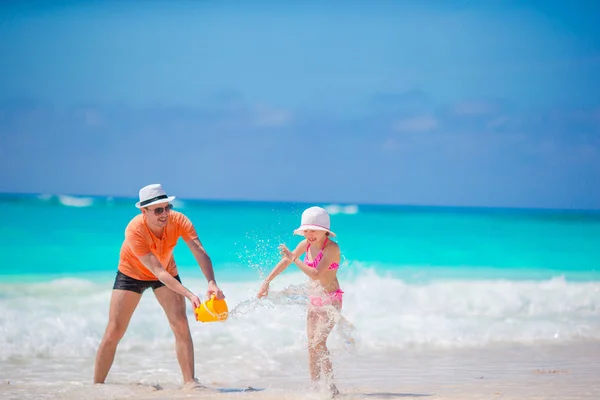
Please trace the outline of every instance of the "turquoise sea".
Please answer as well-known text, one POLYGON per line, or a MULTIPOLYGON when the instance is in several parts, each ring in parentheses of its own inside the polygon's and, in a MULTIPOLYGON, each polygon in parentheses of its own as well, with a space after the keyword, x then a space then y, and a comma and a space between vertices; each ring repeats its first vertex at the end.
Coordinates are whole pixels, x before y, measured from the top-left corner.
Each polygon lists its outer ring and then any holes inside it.
MULTIPOLYGON (((571 281, 597 281, 600 276, 600 211, 538 210, 319 204, 329 210, 347 266, 346 273, 353 275, 365 269, 382 276, 389 276, 408 282, 427 281, 445 278, 470 280, 477 279, 541 280, 561 277, 571 281)), ((129 220, 139 212, 133 205, 137 199, 38 195, 17 195, 5 194, 0 197, 0 203, 6 212, 0 230, 2 251, 7 257, 0 270, 5 279, 16 281, 91 275, 105 277, 115 270, 125 226, 129 220)), ((220 281, 257 280, 278 261, 277 245, 281 243, 294 244, 299 240, 290 233, 299 223, 301 211, 312 204, 290 203, 183 200, 176 199, 175 207, 190 217, 212 258, 220 281)), ((198 269, 187 247, 183 244, 176 249, 175 257, 180 269, 192 275, 198 269)))
MULTIPOLYGON (((305 299, 301 290, 307 279, 292 266, 273 282, 271 296, 262 302, 254 299, 261 281, 278 260, 277 244, 295 245, 300 238, 292 234, 305 207, 319 204, 330 211, 333 230, 344 254, 338 278, 345 293, 343 314, 350 323, 332 332, 330 347, 339 369, 361 354, 385 356, 409 349, 486 349, 507 345, 584 343, 600 341, 600 211, 503 209, 260 202, 210 201, 177 198, 173 206, 191 219, 212 259, 219 284, 225 292, 231 313, 227 322, 215 324, 190 322, 203 377, 220 383, 259 382, 266 376, 290 377, 282 372, 290 359, 299 360, 293 376, 307 377, 305 354, 305 299)), ((91 382, 94 355, 107 322, 108 302, 126 224, 138 213, 134 198, 2 194, 0 200, 4 218, 0 226, 0 245, 4 260, 0 266, 0 377, 26 384, 40 379, 47 382, 91 382), (48 368, 63 373, 47 375, 48 368)), ((181 378, 174 355, 172 334, 150 290, 144 296, 119 349, 109 382, 176 383, 181 378)), ((184 242, 174 252, 183 283, 201 296, 207 285, 184 242)), ((124 392, 103 397, 125 398, 124 392)))

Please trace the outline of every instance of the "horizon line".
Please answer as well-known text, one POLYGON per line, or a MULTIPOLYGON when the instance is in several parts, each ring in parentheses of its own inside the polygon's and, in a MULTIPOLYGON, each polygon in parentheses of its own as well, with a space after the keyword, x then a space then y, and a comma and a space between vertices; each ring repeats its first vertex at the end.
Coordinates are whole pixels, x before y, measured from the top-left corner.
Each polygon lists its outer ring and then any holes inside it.
MULTIPOLYGON (((453 209, 471 209, 494 210, 521 211, 567 212, 582 212, 591 213, 600 212, 600 206, 597 208, 563 208, 518 206, 478 205, 434 204, 420 204, 400 203, 384 202, 380 203, 374 202, 368 202, 321 200, 312 201, 304 200, 251 199, 247 198, 218 198, 196 197, 185 197, 177 196, 176 200, 198 202, 246 203, 277 204, 321 204, 342 206, 406 208, 453 209)), ((137 200, 137 196, 115 195, 108 194, 60 193, 24 192, 12 192, 0 191, 0 197, 19 196, 67 196, 81 198, 109 198, 127 200, 137 200)))

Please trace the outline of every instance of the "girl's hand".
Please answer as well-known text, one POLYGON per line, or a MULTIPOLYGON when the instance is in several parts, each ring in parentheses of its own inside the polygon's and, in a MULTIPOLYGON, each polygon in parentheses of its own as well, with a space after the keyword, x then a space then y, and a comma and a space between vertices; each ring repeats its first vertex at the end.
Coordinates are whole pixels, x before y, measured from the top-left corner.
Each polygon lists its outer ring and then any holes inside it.
POLYGON ((269 284, 268 282, 264 282, 261 286, 261 287, 256 297, 260 299, 268 295, 269 289, 269 284))
POLYGON ((279 247, 282 258, 286 260, 291 262, 293 259, 294 258, 292 252, 283 244, 282 243, 279 247))

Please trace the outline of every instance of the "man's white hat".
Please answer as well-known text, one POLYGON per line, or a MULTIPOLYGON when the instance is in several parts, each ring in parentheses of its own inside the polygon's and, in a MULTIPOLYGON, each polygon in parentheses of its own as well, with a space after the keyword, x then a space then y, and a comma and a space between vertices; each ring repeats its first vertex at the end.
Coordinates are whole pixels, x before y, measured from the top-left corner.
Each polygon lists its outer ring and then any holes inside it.
POLYGON ((169 196, 168 197, 161 184, 150 184, 140 189, 139 194, 139 201, 134 205, 138 208, 141 208, 150 206, 155 204, 174 201, 173 200, 177 197, 173 196, 169 196))
POLYGON ((302 214, 301 221, 301 225, 295 230, 293 234, 302 235, 305 230, 320 230, 329 232, 330 236, 335 237, 335 233, 330 230, 330 217, 326 210, 320 207, 314 207, 307 208, 302 214))

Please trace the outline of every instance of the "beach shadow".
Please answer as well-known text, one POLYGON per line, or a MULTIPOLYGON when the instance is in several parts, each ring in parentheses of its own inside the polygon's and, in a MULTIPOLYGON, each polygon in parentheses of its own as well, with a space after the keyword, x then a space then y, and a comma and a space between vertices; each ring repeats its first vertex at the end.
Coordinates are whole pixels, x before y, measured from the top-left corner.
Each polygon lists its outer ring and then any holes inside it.
POLYGON ((261 389, 250 387, 246 387, 248 388, 218 388, 217 391, 221 393, 239 393, 254 392, 263 391, 266 389, 261 389))
POLYGON ((384 392, 380 393, 364 393, 360 395, 366 397, 387 398, 402 398, 421 397, 425 397, 432 396, 431 394, 427 394, 407 393, 399 393, 384 392))

